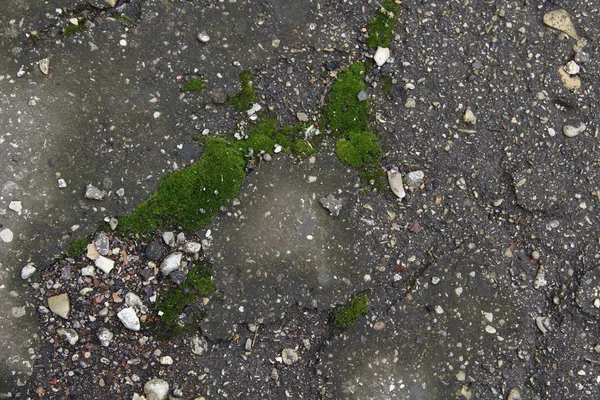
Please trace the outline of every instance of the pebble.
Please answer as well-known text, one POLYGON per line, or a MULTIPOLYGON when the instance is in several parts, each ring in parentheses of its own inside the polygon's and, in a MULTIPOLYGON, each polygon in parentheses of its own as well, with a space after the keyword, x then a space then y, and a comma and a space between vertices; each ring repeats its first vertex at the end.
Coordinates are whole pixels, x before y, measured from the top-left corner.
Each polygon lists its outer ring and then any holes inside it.
POLYGON ((409 187, 413 189, 414 189, 418 188, 421 184, 424 178, 424 173, 421 169, 416 171, 412 171, 406 174, 404 178, 404 183, 409 187))
POLYGON ((296 115, 299 121, 304 122, 308 122, 309 120, 309 118, 307 114, 303 112, 298 112, 296 115))
POLYGON ((69 344, 74 345, 79 341, 79 337, 77 333, 74 329, 68 328, 60 328, 56 331, 59 336, 63 337, 67 340, 69 344))
POLYGON ((186 237, 184 233, 182 232, 181 232, 177 234, 176 239, 177 244, 184 244, 186 241, 186 237))
POLYGON ((153 241, 146 247, 145 252, 146 257, 150 260, 155 261, 159 260, 163 255, 163 250, 160 244, 154 241, 153 241))
POLYGON ((401 173, 396 169, 392 169, 387 172, 388 182, 390 187, 392 191, 399 199, 403 199, 406 195, 404 187, 401 173))
POLYGON ((68 294, 64 293, 59 295, 53 296, 48 298, 48 306, 50 310, 55 314, 65 319, 69 318, 70 307, 70 303, 69 299, 68 294))
POLYGON ((49 58, 45 58, 38 61, 40 71, 45 75, 48 75, 49 73, 49 62, 50 62, 49 58))
POLYGON ((144 393, 147 399, 148 400, 164 400, 167 398, 169 391, 169 384, 163 379, 156 378, 147 382, 144 386, 144 393))
POLYGON ((142 307, 143 303, 140 297, 136 294, 132 292, 128 292, 125 297, 125 302, 128 307, 132 307, 137 306, 142 307))
POLYGON ((585 123, 581 122, 577 123, 575 123, 565 124, 562 129, 565 136, 570 137, 574 137, 585 131, 587 127, 585 123))
POLYGON ((281 355, 283 363, 288 366, 293 364, 298 361, 299 358, 297 353, 294 349, 290 348, 284 348, 282 351, 281 355))
POLYGON ((456 375, 457 380, 461 382, 464 382, 466 379, 466 374, 465 372, 461 370, 456 375))
POLYGON ((328 196, 320 199, 320 202, 323 206, 325 208, 330 212, 330 215, 334 216, 338 216, 342 208, 343 204, 341 199, 339 199, 335 198, 333 194, 329 194, 328 196))
POLYGON ((540 289, 546 286, 547 282, 545 278, 545 273, 544 269, 540 266, 536 275, 533 285, 535 289, 540 289))
POLYGON ((100 255, 96 248, 95 244, 93 243, 91 243, 87 245, 86 253, 86 257, 91 260, 96 260, 100 255))
POLYGON ((125 193, 124 188, 119 188, 116 192, 117 196, 122 197, 123 197, 125 193))
POLYGON ((200 32, 202 33, 198 33, 197 38, 200 42, 205 43, 209 42, 210 38, 210 36, 204 32, 200 32))
POLYGON ((410 97, 406 100, 406 101, 404 105, 406 109, 407 108, 412 109, 416 108, 416 101, 414 98, 410 97))
POLYGON ((251 351, 252 347, 252 340, 251 338, 247 338, 246 342, 245 343, 245 350, 247 351, 251 351))
POLYGON ((61 178, 57 180, 58 184, 58 187, 61 188, 66 188, 67 186, 67 184, 65 180, 61 178))
POLYGON ((160 357, 159 361, 161 365, 172 365, 174 362, 172 357, 170 356, 162 356, 164 357, 160 357))
POLYGON ((265 153, 263 156, 263 160, 267 162, 270 162, 272 160, 272 156, 268 153, 265 153))
POLYGON ((368 96, 366 92, 363 90, 362 90, 358 93, 357 97, 359 101, 363 101, 367 100, 368 96))
POLYGON ((390 57, 390 52, 389 48, 386 48, 378 47, 373 57, 374 60, 377 65, 377 66, 381 66, 385 64, 390 57))
POLYGON ((470 124, 475 125, 477 121, 477 119, 470 107, 467 107, 463 116, 463 121, 470 124))
POLYGON ((130 307, 125 308, 116 314, 124 326, 126 328, 130 330, 136 331, 140 331, 140 322, 138 318, 134 309, 130 307))
POLYGON ((104 233, 100 232, 96 236, 94 240, 94 244, 96 248, 96 249, 100 254, 105 256, 108 255, 109 251, 110 244, 108 238, 104 233))
POLYGON ((192 337, 191 350, 193 354, 201 356, 202 355, 208 350, 208 344, 207 340, 203 337, 197 334, 192 337))
POLYGON ((175 247, 176 243, 175 240, 175 236, 173 232, 164 232, 162 236, 165 243, 166 244, 171 247, 175 247))
POLYGON ((98 330, 97 335, 98 338, 102 346, 107 347, 108 347, 113 339, 114 335, 111 331, 104 327, 98 330))
POLYGON ((507 398, 507 400, 522 400, 522 398, 518 389, 516 388, 512 388, 509 392, 507 398))
POLYGON ((101 200, 106 196, 106 192, 103 190, 98 189, 97 187, 91 184, 87 184, 84 196, 89 199, 96 200, 101 200))
POLYGON ((201 249, 201 244, 197 242, 187 242, 184 246, 184 252, 185 252, 189 254, 199 253, 201 249))
POLYGON ((103 256, 99 256, 95 261, 95 265, 106 274, 110 273, 110 272, 114 267, 114 261, 108 258, 103 256))
POLYGON ((256 103, 254 103, 248 111, 247 109, 247 115, 250 116, 254 115, 254 114, 262 109, 262 107, 260 104, 256 103))
POLYGON ((562 83, 565 87, 566 88, 570 90, 579 90, 581 87, 581 79, 577 76, 573 76, 569 74, 565 71, 563 67, 559 67, 558 72, 560 79, 562 83))
POLYGON ((575 61, 571 60, 563 67, 565 71, 566 72, 570 75, 575 75, 579 73, 580 72, 580 68, 578 64, 575 61))
POLYGON ((563 9, 558 10, 550 11, 543 16, 543 23, 550 27, 556 29, 565 33, 576 40, 579 38, 572 21, 567 11, 563 9))
POLYGON ((168 276, 172 272, 178 269, 181 263, 182 258, 184 253, 178 252, 170 254, 162 261, 161 266, 161 271, 164 276, 168 276))
POLYGON ((29 263, 23 267, 21 271, 21 277, 24 281, 28 279, 36 272, 36 268, 34 263, 29 263))
POLYGON ((8 208, 14 211, 20 215, 21 215, 22 209, 22 205, 21 201, 11 201, 9 204, 8 208))
POLYGON ((9 229, 7 228, 0 231, 0 240, 1 240, 6 243, 8 243, 12 242, 14 236, 12 231, 9 229))

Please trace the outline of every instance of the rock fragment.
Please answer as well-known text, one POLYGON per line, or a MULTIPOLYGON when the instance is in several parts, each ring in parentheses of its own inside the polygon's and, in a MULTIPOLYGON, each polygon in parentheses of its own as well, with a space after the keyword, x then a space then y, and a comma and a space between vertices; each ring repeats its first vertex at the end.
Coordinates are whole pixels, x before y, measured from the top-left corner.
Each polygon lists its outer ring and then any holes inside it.
POLYGON ((11 201, 9 204, 8 208, 14 211, 19 215, 21 215, 22 209, 22 205, 21 201, 11 201))
POLYGON ((320 202, 323 206, 325 208, 330 212, 330 215, 334 216, 338 216, 342 208, 343 204, 341 199, 339 199, 335 198, 333 194, 329 194, 328 196, 320 199, 320 202))
POLYGON ((48 75, 49 73, 49 58, 46 58, 39 60, 39 62, 38 62, 40 70, 44 75, 48 75))
POLYGON ((176 243, 175 240, 175 236, 173 232, 164 232, 162 236, 165 243, 166 244, 171 247, 174 247, 176 243))
POLYGON ((184 246, 184 251, 189 254, 192 254, 200 252, 201 248, 201 244, 197 242, 187 242, 184 246))
POLYGON ((569 75, 575 75, 579 73, 580 72, 580 68, 578 64, 574 61, 572 60, 568 62, 563 68, 569 75))
POLYGON ((297 353, 294 349, 290 348, 284 348, 281 354, 282 360, 284 364, 289 366, 293 364, 298 361, 299 358, 297 353))
POLYGON ((562 129, 565 136, 570 137, 574 137, 585 131, 587 127, 585 123, 584 123, 580 121, 578 122, 573 122, 565 124, 562 129))
POLYGON ((167 398, 169 391, 169 384, 163 379, 156 378, 147 382, 144 386, 144 393, 147 399, 148 400, 164 400, 167 398))
POLYGON ((6 228, 1 231, 0 232, 0 240, 1 240, 6 243, 8 243, 12 242, 14 236, 12 231, 10 229, 6 228))
POLYGON ((101 232, 96 235, 94 242, 96 249, 100 254, 104 256, 108 255, 110 246, 109 239, 103 232, 101 232))
POLYGON ((74 345, 79 341, 79 337, 77 333, 74 329, 68 328, 60 328, 56 331, 59 336, 60 336, 64 338, 68 341, 69 344, 74 345))
POLYGON ((64 293, 59 295, 53 296, 48 298, 48 306, 50 310, 55 314, 65 319, 69 318, 70 307, 70 303, 69 299, 68 294, 64 293))
POLYGON ((378 47, 373 58, 376 64, 381 67, 385 64, 390 57, 390 52, 389 48, 386 48, 378 47))
POLYGON ((150 260, 155 261, 159 260, 162 256, 163 254, 163 250, 160 244, 156 242, 153 241, 146 247, 145 252, 146 257, 150 260))
POLYGON ((21 271, 21 277, 24 281, 28 279, 36 272, 36 268, 34 263, 29 263, 23 267, 21 271))
POLYGON ((207 340, 203 337, 197 334, 192 337, 191 350, 193 354, 201 356, 202 355, 207 351, 208 351, 208 344, 207 340))
POLYGON ((403 199, 406 195, 404 187, 401 173, 396 169, 392 169, 387 172, 388 182, 390 187, 392 191, 399 199, 403 199))
POLYGON ((127 307, 120 311, 117 315, 119 319, 126 328, 133 331, 140 331, 140 323, 139 319, 136 314, 135 310, 131 307, 127 307))
POLYGON ((106 191, 102 190, 91 184, 86 185, 85 198, 95 200, 102 200, 106 195, 106 191))
POLYGON ((577 41, 579 37, 576 31, 573 23, 567 11, 563 9, 559 9, 546 13, 543 17, 543 23, 552 28, 556 29, 565 33, 577 41))
POLYGON ((98 256, 98 258, 96 258, 95 263, 96 267, 97 267, 105 273, 108 274, 114 267, 114 261, 106 257, 102 256, 98 256))
POLYGON ((424 173, 421 169, 416 171, 412 171, 406 174, 405 178, 404 179, 404 183, 409 187, 413 189, 414 189, 418 188, 421 184, 424 178, 424 173))
POLYGON ((470 124, 474 125, 477 123, 477 119, 470 107, 467 107, 463 116, 463 121, 470 124))
POLYGON ((570 90, 579 90, 581 87, 581 80, 578 76, 574 75, 570 75, 563 67, 559 67, 558 72, 560 79, 562 83, 565 87, 566 88, 570 90))
POLYGON ((303 112, 298 112, 296 115, 299 121, 302 122, 308 122, 309 120, 309 118, 307 114, 303 112))
POLYGON ((101 327, 97 333, 97 336, 102 346, 107 347, 108 347, 113 339, 114 335, 111 331, 104 327, 102 329, 101 327))
POLYGON ((357 98, 359 101, 363 101, 367 100, 368 96, 366 92, 363 90, 362 90, 358 93, 357 98))
POLYGON ((172 272, 178 269, 180 266, 183 255, 183 253, 179 252, 174 253, 170 254, 165 258, 161 264, 161 271, 164 276, 168 276, 172 272))

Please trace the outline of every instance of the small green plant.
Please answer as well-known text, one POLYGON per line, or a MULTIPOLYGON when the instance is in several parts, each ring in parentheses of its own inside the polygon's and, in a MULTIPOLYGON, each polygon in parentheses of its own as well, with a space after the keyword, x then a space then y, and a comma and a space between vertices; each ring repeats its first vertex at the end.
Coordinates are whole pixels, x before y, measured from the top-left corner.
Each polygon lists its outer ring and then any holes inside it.
POLYGON ((334 312, 334 325, 338 328, 348 328, 354 324, 363 316, 367 315, 368 311, 368 297, 365 295, 358 295, 350 300, 346 305, 334 312))
POLYGON ((83 255, 84 250, 87 248, 88 242, 86 238, 77 238, 70 243, 67 248, 66 253, 65 253, 67 257, 72 258, 77 258, 83 255))
POLYGON ((122 232, 137 233, 143 233, 158 229, 172 229, 180 227, 188 231, 195 231, 211 220, 221 207, 234 198, 245 176, 244 167, 244 162, 242 154, 228 144, 225 140, 217 138, 205 138, 204 150, 198 162, 189 167, 172 173, 164 178, 157 190, 150 198, 139 205, 134 212, 119 218, 118 230, 122 232))
POLYGON ((381 89, 384 94, 389 98, 391 99, 392 97, 392 85, 393 87, 392 79, 390 76, 386 76, 381 79, 381 89))
POLYGON ((124 14, 115 12, 110 15, 116 20, 120 21, 124 26, 129 27, 135 27, 138 23, 126 15, 124 14))
POLYGON ((366 41, 367 47, 374 49, 378 47, 387 47, 391 44, 392 36, 399 10, 399 6, 392 1, 388 0, 383 2, 383 4, 376 17, 367 23, 367 27, 368 37, 366 41))
POLYGON ((201 316, 196 312, 190 311, 191 315, 186 316, 184 322, 180 318, 185 309, 198 301, 201 297, 209 295, 217 289, 211 277, 211 268, 208 263, 200 262, 196 262, 194 266, 189 270, 187 277, 183 284, 177 287, 173 286, 162 292, 157 303, 157 309, 160 315, 159 320, 154 323, 153 329, 157 337, 164 339, 171 338, 181 331, 192 330, 196 328, 201 316))
POLYGON ((251 108, 251 107, 257 100, 257 96, 255 91, 251 80, 249 71, 243 71, 239 73, 239 78, 241 86, 241 90, 236 95, 232 97, 227 100, 227 104, 231 104, 237 112, 244 112, 251 108))
POLYGON ((63 29, 62 34, 64 38, 83 33, 87 28, 85 21, 79 21, 77 25, 68 23, 70 24, 69 25, 63 29))
POLYGON ((335 136, 340 136, 352 131, 367 131, 369 126, 370 119, 369 112, 370 104, 369 100, 359 101, 357 95, 365 89, 364 80, 365 67, 363 62, 358 62, 351 65, 349 69, 340 74, 338 80, 332 84, 328 99, 328 103, 324 111, 324 116, 327 124, 335 136))
POLYGON ((180 90, 180 92, 198 92, 202 91, 205 87, 202 78, 194 78, 186 83, 180 90))

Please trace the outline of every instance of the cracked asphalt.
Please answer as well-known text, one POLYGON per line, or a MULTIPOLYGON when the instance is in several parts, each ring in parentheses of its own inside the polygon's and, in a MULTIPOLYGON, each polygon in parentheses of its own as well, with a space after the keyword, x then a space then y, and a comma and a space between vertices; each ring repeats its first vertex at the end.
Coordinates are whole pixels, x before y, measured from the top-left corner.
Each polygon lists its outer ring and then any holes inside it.
POLYGON ((424 172, 424 178, 400 202, 388 187, 373 188, 335 158, 334 143, 326 138, 313 159, 298 161, 280 154, 248 175, 237 198, 200 232, 186 232, 190 239, 212 238, 202 256, 211 261, 218 292, 199 305, 206 315, 198 330, 161 342, 147 329, 127 331, 115 317, 125 293, 136 290, 147 307, 162 282, 141 283, 138 271, 151 265, 143 250, 151 239, 110 237, 111 257, 122 265, 108 276, 85 277, 80 273, 91 261, 67 259, 62 255, 73 238, 91 238, 105 219, 126 214, 154 192, 164 175, 189 165, 202 156, 194 136, 224 136, 250 121, 223 101, 239 91, 238 72, 249 69, 262 107, 273 111, 281 124, 294 124, 300 111, 316 122, 336 74, 358 60, 372 63, 373 51, 365 49, 365 25, 380 12, 377 0, 210 1, 104 0, 5 0, 0 8, 0 147, 0 342, 0 398, 138 398, 153 377, 166 381, 172 398, 439 399, 600 399, 600 184, 599 1, 402 1, 389 61, 378 69, 369 68, 365 77, 377 134, 384 152, 381 168, 424 172), (368 314, 346 330, 334 327, 332 312, 358 293, 369 297, 368 314), (62 291, 71 294, 71 319, 61 319, 47 313, 47 296, 62 291), (544 15, 564 8, 578 39, 545 24, 544 15), (207 87, 200 93, 180 93, 185 80, 200 75, 207 87), (319 201, 331 193, 342 201, 340 216, 333 216, 319 201), (100 202, 83 197, 88 183, 108 192, 100 202), (108 327, 115 336, 111 346, 100 345, 98 328, 108 327), (74 19, 85 25, 73 35, 63 35, 74 19), (20 271, 30 262, 38 269, 24 281, 20 271), (79 339, 72 345, 59 330, 75 330, 79 339), (95 290, 90 301, 80 291, 88 284, 95 290), (291 348, 299 358, 290 362, 282 350, 291 348), (49 61, 48 75, 40 70, 40 59, 49 61), (196 38, 204 30, 211 38, 205 44, 196 38))

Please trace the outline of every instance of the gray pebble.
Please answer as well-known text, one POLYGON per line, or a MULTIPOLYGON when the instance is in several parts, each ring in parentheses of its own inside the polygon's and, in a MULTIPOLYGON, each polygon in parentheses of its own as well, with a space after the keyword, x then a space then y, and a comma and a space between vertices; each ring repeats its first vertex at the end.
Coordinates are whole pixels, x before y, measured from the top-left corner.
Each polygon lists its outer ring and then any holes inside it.
POLYGON ((363 101, 367 100, 368 96, 366 92, 362 90, 358 93, 357 97, 359 101, 363 101))
POLYGON ((563 126, 563 132, 565 136, 570 137, 574 137, 578 135, 586 130, 586 124, 582 122, 578 121, 579 122, 572 122, 568 123, 563 126))
POLYGON ((163 250, 161 245, 156 242, 152 242, 146 247, 145 254, 148 259, 154 261, 159 260, 163 255, 163 250))
POLYGON ((284 349, 283 349, 281 354, 283 363, 288 366, 293 364, 298 361, 299 358, 297 353, 294 349, 290 348, 286 348, 284 349))

